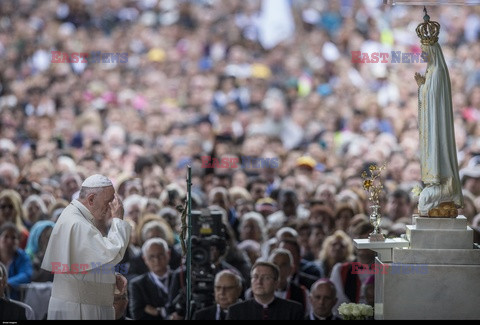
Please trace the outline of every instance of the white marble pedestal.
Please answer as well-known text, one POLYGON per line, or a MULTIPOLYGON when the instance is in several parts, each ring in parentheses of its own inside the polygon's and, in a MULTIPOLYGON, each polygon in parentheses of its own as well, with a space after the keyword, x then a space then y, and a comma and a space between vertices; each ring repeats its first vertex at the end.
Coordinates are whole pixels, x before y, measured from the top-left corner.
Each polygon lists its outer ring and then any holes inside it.
POLYGON ((401 264, 397 263, 382 263, 378 258, 375 262, 388 269, 376 268, 384 271, 375 275, 375 319, 422 320, 426 319, 447 320, 480 319, 480 265, 401 264))
POLYGON ((480 319, 480 250, 473 242, 471 229, 467 227, 465 217, 461 216, 454 219, 428 218, 415 218, 413 227, 409 225, 405 239, 388 240, 384 243, 355 239, 355 246, 360 249, 367 248, 379 252, 375 262, 380 265, 374 269, 381 271, 375 275, 375 319, 449 319, 453 320, 472 319, 480 319))

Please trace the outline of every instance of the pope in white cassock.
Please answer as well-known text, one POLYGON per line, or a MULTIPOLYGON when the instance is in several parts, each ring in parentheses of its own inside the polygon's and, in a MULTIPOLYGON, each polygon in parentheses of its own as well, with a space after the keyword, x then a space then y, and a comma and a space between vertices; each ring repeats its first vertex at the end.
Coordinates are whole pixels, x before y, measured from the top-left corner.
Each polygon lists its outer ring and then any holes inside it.
POLYGON ((126 289, 126 278, 114 272, 114 267, 123 257, 130 237, 131 227, 123 218, 123 206, 110 180, 105 176, 96 174, 89 177, 83 182, 78 199, 74 199, 64 210, 58 219, 51 235, 42 264, 42 268, 55 273, 54 278, 51 297, 49 303, 47 319, 95 319, 114 320, 114 310, 113 306, 114 292, 116 288, 121 292, 126 289))

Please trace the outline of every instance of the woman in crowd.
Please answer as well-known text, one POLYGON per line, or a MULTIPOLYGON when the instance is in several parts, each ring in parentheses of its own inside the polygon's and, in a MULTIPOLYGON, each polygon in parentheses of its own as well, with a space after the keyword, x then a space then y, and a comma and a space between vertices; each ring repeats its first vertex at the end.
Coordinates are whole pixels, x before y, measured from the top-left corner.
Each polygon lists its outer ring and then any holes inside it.
POLYGON ((0 226, 0 262, 7 266, 9 275, 8 280, 8 284, 11 290, 10 297, 13 299, 19 300, 21 295, 19 286, 22 284, 30 283, 32 274, 32 264, 28 256, 25 251, 19 248, 19 232, 15 224, 8 222, 0 226))
POLYGON ((33 282, 42 282, 53 281, 53 274, 45 270, 41 269, 43 258, 52 230, 55 224, 53 221, 47 220, 40 220, 35 223, 31 229, 30 235, 28 239, 27 246, 25 250, 29 257, 32 263, 33 269, 31 280, 33 282))
POLYGON ((28 241, 29 232, 25 226, 25 216, 24 212, 22 208, 22 202, 21 197, 16 191, 7 189, 0 192, 0 227, 6 222, 11 222, 15 224, 20 233, 19 242, 19 247, 23 249, 26 247, 27 239, 28 241))

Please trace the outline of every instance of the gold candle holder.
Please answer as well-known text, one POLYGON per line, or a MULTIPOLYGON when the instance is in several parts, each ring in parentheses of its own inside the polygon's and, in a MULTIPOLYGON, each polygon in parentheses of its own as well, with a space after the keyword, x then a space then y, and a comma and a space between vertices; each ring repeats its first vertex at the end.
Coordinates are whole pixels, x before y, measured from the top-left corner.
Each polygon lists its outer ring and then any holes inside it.
POLYGON ((381 232, 379 228, 381 220, 380 206, 379 201, 379 197, 383 188, 380 178, 381 173, 386 167, 386 162, 382 166, 370 165, 369 168, 370 175, 368 175, 366 171, 362 172, 361 176, 363 180, 363 187, 369 194, 369 199, 372 203, 371 208, 371 212, 369 217, 370 223, 374 226, 374 230, 369 236, 369 241, 385 241, 385 238, 381 232))

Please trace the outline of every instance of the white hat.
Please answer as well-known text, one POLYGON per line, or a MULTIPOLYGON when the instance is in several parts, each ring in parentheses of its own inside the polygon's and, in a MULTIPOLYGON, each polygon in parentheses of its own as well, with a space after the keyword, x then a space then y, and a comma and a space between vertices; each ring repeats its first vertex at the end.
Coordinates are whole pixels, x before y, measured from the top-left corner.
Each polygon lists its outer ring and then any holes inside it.
POLYGON ((95 188, 99 188, 113 186, 113 183, 105 176, 99 174, 95 174, 91 176, 90 176, 82 183, 82 187, 95 188))

